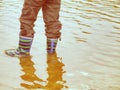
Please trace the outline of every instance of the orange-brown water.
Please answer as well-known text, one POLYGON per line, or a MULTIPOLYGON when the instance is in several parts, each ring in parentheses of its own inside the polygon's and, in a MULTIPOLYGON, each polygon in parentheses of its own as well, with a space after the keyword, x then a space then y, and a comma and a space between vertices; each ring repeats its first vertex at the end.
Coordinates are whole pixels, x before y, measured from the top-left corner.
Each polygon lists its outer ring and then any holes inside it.
POLYGON ((44 34, 44 25, 41 12, 39 13, 35 28, 36 33, 34 41, 32 47, 31 53, 33 57, 17 58, 13 58, 9 57, 4 54, 4 50, 11 48, 16 48, 18 43, 19 23, 19 15, 20 17, 23 1, 24 0, 0 0, 0 90, 120 90, 120 1, 118 0, 62 0, 60 18, 63 25, 62 34, 62 41, 58 42, 57 53, 49 56, 46 52, 46 38, 44 34))

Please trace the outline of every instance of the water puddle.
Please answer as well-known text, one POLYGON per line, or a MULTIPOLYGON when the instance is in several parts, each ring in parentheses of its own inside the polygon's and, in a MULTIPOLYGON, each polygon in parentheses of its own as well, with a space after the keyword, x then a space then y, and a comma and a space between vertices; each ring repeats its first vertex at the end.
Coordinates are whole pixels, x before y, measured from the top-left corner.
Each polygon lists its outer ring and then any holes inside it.
POLYGON ((21 59, 8 57, 3 53, 5 49, 10 48, 8 47, 14 48, 17 44, 18 40, 19 24, 19 18, 21 11, 23 0, 0 0, 0 35, 1 39, 0 40, 1 44, 0 51, 1 49, 0 56, 0 65, 1 69, 0 77, 1 75, 0 82, 0 89, 9 90, 68 90, 120 90, 120 1, 118 0, 62 0, 61 10, 60 14, 60 18, 63 25, 62 34, 62 41, 58 43, 57 52, 53 55, 47 55, 45 50, 47 45, 45 43, 46 39, 44 35, 44 24, 42 18, 41 12, 39 13, 35 28, 36 34, 32 49, 32 53, 33 57, 19 58, 21 59))

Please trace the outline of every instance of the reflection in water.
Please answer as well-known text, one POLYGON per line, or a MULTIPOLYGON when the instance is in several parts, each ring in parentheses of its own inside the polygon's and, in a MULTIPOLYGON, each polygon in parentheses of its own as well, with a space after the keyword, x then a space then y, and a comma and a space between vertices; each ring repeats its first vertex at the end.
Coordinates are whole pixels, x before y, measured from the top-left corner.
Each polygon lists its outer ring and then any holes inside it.
POLYGON ((21 76, 21 77, 25 81, 29 82, 29 83, 21 83, 21 86, 28 89, 36 89, 36 88, 42 88, 43 86, 37 83, 36 83, 36 80, 37 82, 43 82, 43 80, 41 79, 35 74, 35 71, 36 70, 33 65, 35 64, 32 62, 31 57, 29 56, 28 57, 22 57, 20 58, 20 65, 21 65, 23 73, 24 72, 24 75, 21 76), (30 83, 30 82, 32 82, 30 83), (31 84, 31 83, 33 83, 31 84))
POLYGON ((48 67, 47 68, 48 76, 47 80, 48 82, 46 86, 44 87, 48 90, 60 90, 65 87, 67 88, 67 86, 63 85, 67 82, 64 80, 63 81, 62 75, 63 77, 63 73, 65 73, 63 70, 63 68, 64 64, 62 63, 60 58, 57 57, 57 53, 53 53, 55 54, 47 54, 47 61, 48 67))
POLYGON ((63 69, 64 64, 62 63, 60 58, 57 57, 57 53, 53 53, 55 54, 47 54, 47 62, 48 66, 47 68, 48 76, 47 81, 44 81, 38 77, 35 73, 36 70, 33 65, 35 64, 32 61, 30 56, 26 57, 21 57, 20 60, 20 64, 22 68, 22 70, 24 73, 25 74, 21 76, 22 80, 23 80, 28 82, 21 83, 21 86, 27 89, 39 89, 54 90, 61 90, 63 88, 67 88, 69 87, 65 86, 66 81, 65 80, 64 81, 62 77, 64 72, 63 69), (45 83, 45 85, 42 84, 45 83))

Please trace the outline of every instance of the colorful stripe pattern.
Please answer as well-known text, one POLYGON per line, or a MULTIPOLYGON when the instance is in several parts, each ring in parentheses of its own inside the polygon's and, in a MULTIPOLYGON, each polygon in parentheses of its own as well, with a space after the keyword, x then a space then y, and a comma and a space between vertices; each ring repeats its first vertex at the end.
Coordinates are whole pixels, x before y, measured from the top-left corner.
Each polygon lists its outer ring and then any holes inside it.
POLYGON ((19 48, 17 50, 18 52, 25 53, 29 53, 30 51, 31 46, 32 44, 33 38, 28 37, 20 36, 19 43, 19 48))
POLYGON ((59 39, 51 39, 47 38, 47 52, 50 53, 54 53, 55 51, 58 40, 59 39))

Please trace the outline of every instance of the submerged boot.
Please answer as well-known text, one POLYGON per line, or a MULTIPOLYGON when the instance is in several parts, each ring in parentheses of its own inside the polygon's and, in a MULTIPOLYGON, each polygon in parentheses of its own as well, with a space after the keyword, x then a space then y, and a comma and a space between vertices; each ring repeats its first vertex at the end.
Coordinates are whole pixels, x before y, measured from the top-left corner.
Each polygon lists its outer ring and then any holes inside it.
POLYGON ((19 57, 26 56, 30 54, 30 49, 32 44, 33 38, 29 37, 21 36, 19 38, 19 47, 16 49, 11 49, 5 50, 5 53, 10 56, 15 57, 19 57))
POLYGON ((53 39, 47 38, 47 52, 50 53, 54 53, 55 52, 58 40, 59 39, 53 39))

